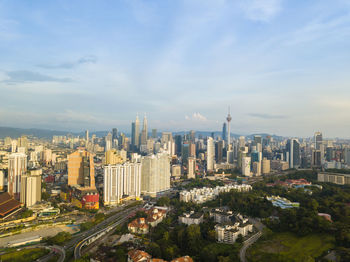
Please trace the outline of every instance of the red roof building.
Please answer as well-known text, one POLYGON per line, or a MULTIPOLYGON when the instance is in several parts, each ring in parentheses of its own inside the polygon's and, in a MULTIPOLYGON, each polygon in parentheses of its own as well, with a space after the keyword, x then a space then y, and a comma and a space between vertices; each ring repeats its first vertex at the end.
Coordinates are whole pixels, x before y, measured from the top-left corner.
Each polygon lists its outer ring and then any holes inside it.
POLYGON ((8 192, 0 194, 0 216, 3 217, 7 215, 13 211, 21 207, 21 203, 10 196, 11 195, 8 192))

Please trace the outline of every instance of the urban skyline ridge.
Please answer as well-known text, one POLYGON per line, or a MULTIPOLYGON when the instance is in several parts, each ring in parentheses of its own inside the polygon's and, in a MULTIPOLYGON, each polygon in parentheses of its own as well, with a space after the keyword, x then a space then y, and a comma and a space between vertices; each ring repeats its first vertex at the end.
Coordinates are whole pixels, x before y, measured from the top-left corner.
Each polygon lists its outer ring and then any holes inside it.
MULTIPOLYGON (((15 138, 19 137, 22 135, 27 135, 36 137, 41 138, 50 138, 55 135, 62 136, 70 134, 83 137, 86 130, 78 131, 56 130, 36 128, 5 127, 0 125, 0 138, 10 137, 15 138)), ((253 136, 258 135, 265 137, 266 136, 270 136, 274 138, 283 139, 291 138, 308 139, 312 139, 315 132, 323 132, 319 130, 315 131, 309 136, 286 136, 277 134, 265 133, 256 133, 238 134, 231 131, 231 137, 236 139, 242 136, 249 138, 253 138, 253 136)), ((174 135, 183 135, 188 133, 195 130, 196 136, 200 134, 205 137, 206 136, 211 136, 212 133, 214 133, 216 137, 221 137, 223 131, 204 131, 191 129, 189 130, 176 131, 166 130, 157 130, 157 135, 160 137, 162 132, 170 132, 174 135)), ((88 130, 90 135, 94 134, 98 137, 105 137, 112 129, 108 130, 88 130)), ((324 139, 330 139, 349 140, 350 138, 344 137, 326 137, 325 135, 324 139)), ((131 137, 131 130, 125 132, 118 129, 119 134, 121 132, 125 134, 126 136, 131 137)), ((149 129, 148 135, 151 135, 153 129, 149 129)))

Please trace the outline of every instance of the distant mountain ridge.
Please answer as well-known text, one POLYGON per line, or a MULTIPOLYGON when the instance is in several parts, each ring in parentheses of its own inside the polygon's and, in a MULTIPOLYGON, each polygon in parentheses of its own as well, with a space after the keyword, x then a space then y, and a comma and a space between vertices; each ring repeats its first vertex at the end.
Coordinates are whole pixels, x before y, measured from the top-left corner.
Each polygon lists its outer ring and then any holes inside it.
MULTIPOLYGON (((32 136, 39 138, 45 138, 50 139, 54 136, 64 136, 70 134, 77 136, 84 136, 84 132, 75 132, 63 131, 43 129, 31 128, 24 128, 4 127, 0 127, 0 138, 10 137, 13 138, 17 138, 23 135, 32 136)), ((215 137, 222 136, 222 131, 212 131, 214 132, 206 131, 196 131, 196 136, 201 135, 204 137, 209 136, 213 133, 215 137)), ((93 133, 98 137, 102 137, 107 135, 109 131, 96 131, 94 132, 90 132, 90 137, 93 133)), ((244 136, 249 139, 253 138, 254 135, 260 135, 263 137, 269 136, 269 134, 251 134, 251 135, 244 136)), ((177 132, 171 132, 175 135, 181 135, 188 134, 190 131, 181 131, 177 132)), ((231 133, 231 137, 238 138, 242 135, 231 133)), ((282 139, 282 136, 270 135, 275 139, 282 139)), ((158 136, 161 136, 161 132, 158 132, 158 136)), ((127 136, 131 134, 126 133, 127 136)))

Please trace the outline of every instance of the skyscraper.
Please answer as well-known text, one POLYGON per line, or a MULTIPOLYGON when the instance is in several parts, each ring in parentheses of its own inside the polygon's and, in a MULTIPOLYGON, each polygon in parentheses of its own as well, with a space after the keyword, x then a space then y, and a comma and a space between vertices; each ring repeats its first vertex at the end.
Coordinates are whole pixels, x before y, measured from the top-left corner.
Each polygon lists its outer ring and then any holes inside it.
POLYGON ((299 168, 300 166, 300 144, 298 140, 296 139, 290 139, 287 141, 286 150, 286 158, 289 164, 289 167, 292 168, 299 168))
POLYGON ((139 148, 140 129, 140 125, 138 116, 137 114, 135 122, 132 123, 132 139, 131 143, 133 151, 137 151, 139 148))
POLYGON ((320 132, 315 132, 314 137, 315 148, 316 150, 320 150, 321 148, 321 146, 323 142, 322 133, 320 132))
POLYGON ((214 170, 214 166, 215 150, 214 141, 212 137, 208 137, 207 142, 207 171, 209 171, 214 170))
POLYGON ((117 128, 113 128, 112 131, 112 141, 113 141, 118 139, 118 129, 117 128))
POLYGON ((105 138, 105 152, 106 152, 112 149, 112 134, 109 132, 107 136, 105 138))
POLYGON ((218 163, 222 163, 223 161, 223 150, 224 142, 225 141, 221 140, 216 143, 215 144, 215 150, 216 162, 218 163))
POLYGON ((21 176, 25 174, 27 170, 27 157, 25 154, 19 153, 13 153, 9 155, 8 166, 8 191, 11 196, 18 200, 20 199, 21 181, 21 176))
POLYGON ((222 135, 222 137, 223 141, 227 142, 227 125, 225 121, 223 124, 222 135))
POLYGON ((88 144, 89 140, 89 132, 87 129, 85 132, 85 138, 86 146, 88 144))
POLYGON ((95 188, 95 179, 94 164, 93 155, 85 150, 80 149, 73 153, 68 156, 68 185, 72 186, 76 186, 78 185, 84 187, 91 188, 95 188))
POLYGON ((231 115, 230 114, 230 109, 229 107, 227 118, 226 117, 228 130, 227 137, 227 150, 228 152, 231 148, 230 139, 231 134, 230 127, 230 123, 232 119, 231 115))
POLYGON ((155 139, 157 138, 157 129, 152 129, 152 138, 155 139))
POLYGON ((182 150, 182 136, 180 135, 175 135, 175 151, 177 156, 181 156, 182 150))
POLYGON ((140 142, 141 145, 145 145, 147 144, 148 134, 148 125, 146 116, 145 114, 143 121, 143 128, 141 133, 140 142))

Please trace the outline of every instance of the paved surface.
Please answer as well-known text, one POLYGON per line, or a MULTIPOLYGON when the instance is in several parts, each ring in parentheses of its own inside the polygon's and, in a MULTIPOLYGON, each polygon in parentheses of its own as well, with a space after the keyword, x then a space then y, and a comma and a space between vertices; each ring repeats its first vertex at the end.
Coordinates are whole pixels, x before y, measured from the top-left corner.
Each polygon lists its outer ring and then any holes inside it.
POLYGON ((66 232, 72 233, 72 234, 76 232, 72 227, 68 227, 64 225, 60 225, 60 226, 51 227, 47 228, 40 228, 40 229, 27 232, 25 232, 11 236, 0 238, 0 246, 3 247, 7 246, 7 245, 10 241, 14 241, 35 236, 47 237, 51 237, 56 235, 57 233, 65 231, 66 232))
POLYGON ((263 230, 265 226, 259 221, 257 219, 249 218, 249 221, 260 231, 245 241, 243 242, 243 246, 240 251, 240 261, 242 262, 246 262, 246 252, 249 247, 253 244, 260 238, 262 234, 262 230, 263 230))
POLYGON ((45 248, 50 249, 50 253, 47 255, 43 257, 36 260, 38 262, 46 262, 50 260, 55 254, 58 254, 59 256, 59 260, 58 258, 57 262, 64 262, 65 258, 65 251, 62 247, 55 245, 53 246, 44 246, 45 248))
POLYGON ((100 233, 107 232, 108 227, 109 228, 108 224, 113 223, 113 224, 109 226, 113 227, 113 228, 125 222, 128 218, 129 214, 134 212, 141 207, 141 205, 137 205, 139 206, 129 208, 114 215, 110 217, 92 229, 86 232, 80 240, 81 241, 76 241, 76 243, 74 249, 74 257, 75 259, 79 259, 81 257, 81 253, 82 249, 87 243, 90 239, 94 237, 100 233))

